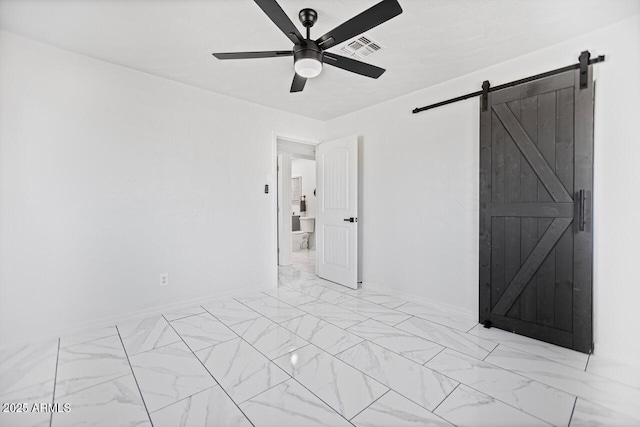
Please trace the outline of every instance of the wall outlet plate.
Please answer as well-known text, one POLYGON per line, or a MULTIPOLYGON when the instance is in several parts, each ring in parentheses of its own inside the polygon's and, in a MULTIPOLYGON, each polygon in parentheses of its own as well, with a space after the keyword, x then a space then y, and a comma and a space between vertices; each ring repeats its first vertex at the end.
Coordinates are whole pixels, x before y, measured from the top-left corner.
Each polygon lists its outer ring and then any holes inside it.
POLYGON ((161 273, 160 276, 160 286, 163 287, 168 286, 169 284, 169 277, 168 273, 161 273))

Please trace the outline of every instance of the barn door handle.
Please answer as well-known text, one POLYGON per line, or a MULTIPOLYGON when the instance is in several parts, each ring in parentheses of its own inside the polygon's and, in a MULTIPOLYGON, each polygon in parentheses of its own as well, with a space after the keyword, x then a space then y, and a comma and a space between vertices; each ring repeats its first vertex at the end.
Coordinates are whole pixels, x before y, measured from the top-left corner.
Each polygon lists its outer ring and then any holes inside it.
POLYGON ((585 190, 580 190, 579 193, 579 231, 584 231, 585 229, 585 190))

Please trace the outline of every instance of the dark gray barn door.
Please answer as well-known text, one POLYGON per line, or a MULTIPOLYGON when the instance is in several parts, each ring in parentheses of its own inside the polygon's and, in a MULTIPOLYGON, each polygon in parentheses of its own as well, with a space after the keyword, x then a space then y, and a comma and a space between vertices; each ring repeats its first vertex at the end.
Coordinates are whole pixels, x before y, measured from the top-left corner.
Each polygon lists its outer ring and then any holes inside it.
POLYGON ((571 71, 490 93, 486 111, 481 111, 480 164, 480 322, 541 340, 584 352, 592 351, 592 208, 593 140, 593 83, 589 66, 588 88, 580 89, 579 70, 571 71))

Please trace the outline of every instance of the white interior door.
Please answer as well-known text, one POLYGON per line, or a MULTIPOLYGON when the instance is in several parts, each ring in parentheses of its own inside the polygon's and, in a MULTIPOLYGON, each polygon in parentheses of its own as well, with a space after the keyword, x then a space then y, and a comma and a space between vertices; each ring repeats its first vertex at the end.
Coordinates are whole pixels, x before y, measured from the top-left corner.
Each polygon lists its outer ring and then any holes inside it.
POLYGON ((357 288, 358 221, 357 191, 358 163, 358 149, 357 136, 351 136, 319 144, 316 151, 317 189, 317 202, 316 225, 318 276, 325 279, 353 288, 357 288))

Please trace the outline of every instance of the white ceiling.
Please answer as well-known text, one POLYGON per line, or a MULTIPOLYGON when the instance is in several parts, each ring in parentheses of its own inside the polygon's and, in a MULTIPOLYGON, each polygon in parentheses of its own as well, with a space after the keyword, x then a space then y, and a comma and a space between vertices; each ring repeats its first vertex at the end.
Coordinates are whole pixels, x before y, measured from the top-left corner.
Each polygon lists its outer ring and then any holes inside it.
MULTIPOLYGON (((405 13, 365 33, 383 45, 384 49, 367 61, 388 71, 377 80, 359 76, 327 65, 319 77, 308 81, 303 93, 289 94, 293 71, 291 57, 232 61, 217 61, 210 53, 217 52, 291 49, 291 43, 251 0, 91 0, 1 0, 0 5, 0 28, 24 36, 96 58, 252 102, 322 120, 326 120, 386 100, 424 88, 562 41, 640 12, 640 0, 399 0, 405 13)), ((318 10, 319 20, 311 32, 315 38, 375 4, 377 0, 280 0, 281 6, 303 32, 296 15, 303 6, 318 10)), ((337 53, 341 45, 330 50, 337 53)))

